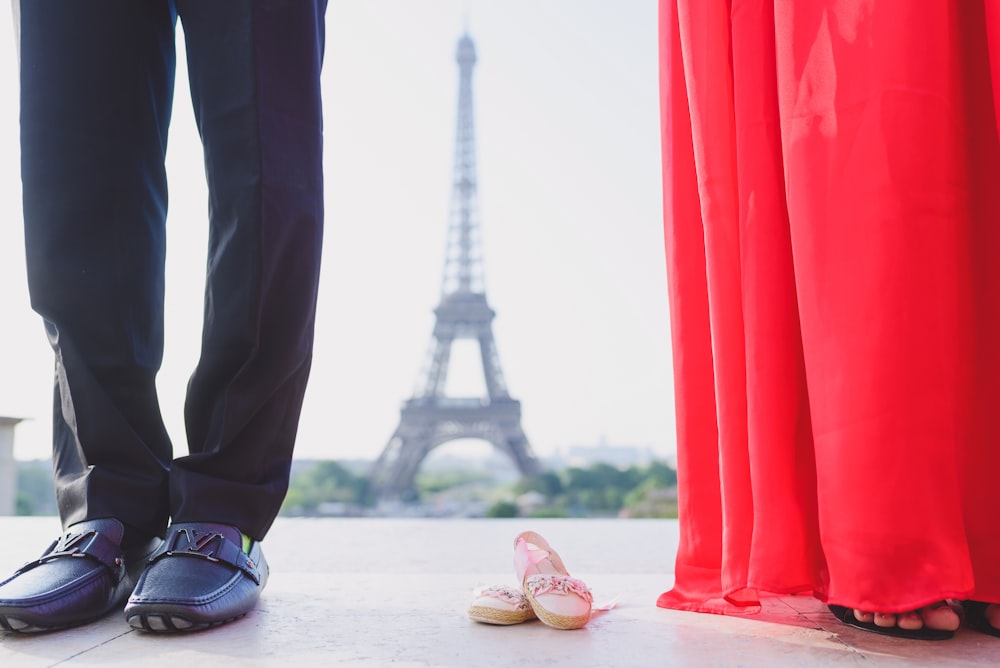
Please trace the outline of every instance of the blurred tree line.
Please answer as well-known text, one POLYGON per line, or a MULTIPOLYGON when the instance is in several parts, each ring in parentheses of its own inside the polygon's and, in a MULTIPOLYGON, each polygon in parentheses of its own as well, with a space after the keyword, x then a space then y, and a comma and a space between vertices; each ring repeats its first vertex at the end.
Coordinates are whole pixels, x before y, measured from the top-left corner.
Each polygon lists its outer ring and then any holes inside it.
POLYGON ((367 483, 365 477, 352 472, 337 461, 326 460, 319 462, 300 473, 293 475, 282 508, 282 513, 309 514, 322 514, 326 506, 361 506, 366 495, 367 483))
POLYGON ((57 515, 57 510, 53 477, 52 462, 47 460, 17 461, 17 470, 16 515, 57 515))
POLYGON ((513 488, 515 498, 499 502, 490 508, 489 516, 572 517, 605 516, 645 517, 677 517, 676 496, 677 475, 675 470, 663 462, 653 462, 646 465, 621 469, 604 463, 596 463, 586 467, 572 467, 559 471, 550 471, 521 479, 513 488))
MULTIPOLYGON (((487 517, 580 517, 599 516, 652 517, 676 517, 676 471, 662 461, 649 464, 622 469, 603 463, 546 472, 521 479, 514 484, 496 484, 488 475, 474 471, 445 471, 422 474, 417 477, 418 501, 429 502, 437 495, 459 488, 478 488, 483 499, 489 499, 487 517)), ((308 515, 319 514, 363 514, 366 503, 366 478, 352 472, 336 461, 321 461, 293 477, 282 510, 284 514, 308 515)))

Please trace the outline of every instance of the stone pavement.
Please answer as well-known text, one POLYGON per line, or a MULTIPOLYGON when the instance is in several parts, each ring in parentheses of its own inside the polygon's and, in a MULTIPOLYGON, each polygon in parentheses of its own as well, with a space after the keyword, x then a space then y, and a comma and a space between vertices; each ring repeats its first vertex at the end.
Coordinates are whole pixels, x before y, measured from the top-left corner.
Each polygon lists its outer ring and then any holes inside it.
MULTIPOLYGON (((761 615, 729 617, 656 609, 656 596, 671 585, 678 524, 671 520, 278 519, 264 546, 273 573, 259 605, 248 617, 220 628, 188 635, 154 636, 131 630, 117 612, 87 627, 34 636, 0 635, 0 667, 165 666, 293 666, 507 667, 821 666, 1000 665, 1000 639, 964 630, 945 642, 908 641, 873 635, 841 625, 816 600, 799 597, 767 600, 761 615), (511 564, 513 536, 528 529, 541 533, 562 556, 571 574, 589 583, 598 602, 616 599, 616 608, 599 614, 581 631, 558 631, 536 621, 506 628, 469 622, 464 611, 476 584, 514 583, 511 564)), ((0 517, 0 572, 4 575, 42 551, 59 532, 57 519, 0 517)))

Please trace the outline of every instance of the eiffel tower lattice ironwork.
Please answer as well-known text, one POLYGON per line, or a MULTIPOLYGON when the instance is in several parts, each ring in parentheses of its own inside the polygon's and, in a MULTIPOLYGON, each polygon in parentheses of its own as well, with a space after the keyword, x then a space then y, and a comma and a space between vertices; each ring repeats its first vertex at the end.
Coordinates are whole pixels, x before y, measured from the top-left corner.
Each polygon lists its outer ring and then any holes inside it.
POLYGON ((434 448, 449 441, 467 438, 484 440, 509 457, 522 475, 536 474, 540 468, 522 428, 520 402, 510 397, 500 365, 492 329, 495 313, 488 304, 485 293, 478 208, 473 113, 472 76, 477 54, 472 39, 466 34, 458 42, 456 58, 459 68, 459 90, 453 185, 445 266, 440 303, 435 310, 436 320, 427 363, 412 397, 403 403, 399 424, 371 471, 369 483, 374 498, 409 500, 415 496, 414 482, 421 463, 434 448), (460 338, 478 340, 486 390, 485 397, 445 397, 445 389, 453 343, 460 338))

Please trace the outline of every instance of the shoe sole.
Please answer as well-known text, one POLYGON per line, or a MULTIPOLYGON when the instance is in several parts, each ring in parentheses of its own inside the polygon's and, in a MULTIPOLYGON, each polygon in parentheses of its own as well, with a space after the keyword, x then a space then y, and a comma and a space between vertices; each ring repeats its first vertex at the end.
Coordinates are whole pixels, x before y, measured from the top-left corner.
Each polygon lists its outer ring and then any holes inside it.
POLYGON ((106 613, 90 618, 84 619, 70 623, 54 625, 39 625, 35 623, 16 616, 4 615, 0 615, 0 630, 12 633, 33 634, 54 631, 71 628, 88 624, 98 621, 104 617, 106 613))
POLYGON ((0 616, 0 628, 7 632, 18 633, 38 633, 47 631, 58 630, 64 626, 44 627, 34 625, 20 618, 7 616, 0 616))
POLYGON ((540 621, 551 627, 563 630, 573 630, 582 628, 589 622, 592 616, 592 611, 588 610, 584 615, 572 616, 560 615, 549 611, 542 607, 530 592, 526 592, 526 596, 535 614, 540 621))
POLYGON ((515 611, 505 610, 484 606, 470 606, 468 609, 468 617, 474 621, 487 624, 500 625, 511 625, 526 622, 535 618, 534 613, 530 609, 526 611, 515 611))
POLYGON ((133 629, 154 633, 180 633, 205 630, 231 622, 246 616, 247 612, 223 620, 208 622, 201 621, 195 622, 178 614, 148 613, 146 614, 138 614, 128 617, 127 622, 133 629))

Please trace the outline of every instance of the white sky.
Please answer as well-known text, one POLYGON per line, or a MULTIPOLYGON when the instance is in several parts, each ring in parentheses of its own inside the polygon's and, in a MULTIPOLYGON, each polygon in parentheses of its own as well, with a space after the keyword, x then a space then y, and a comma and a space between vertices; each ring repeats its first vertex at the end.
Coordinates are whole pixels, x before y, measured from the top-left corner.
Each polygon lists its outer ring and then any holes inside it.
MULTIPOLYGON (((611 444, 650 447, 663 456, 674 452, 673 403, 663 242, 657 82, 656 0, 330 0, 324 74, 327 223, 314 364, 299 431, 296 458, 375 458, 398 423, 400 403, 411 395, 429 345, 442 274, 451 179, 457 97, 456 43, 466 24, 478 50, 474 96, 487 295, 497 314, 494 331, 509 392, 522 402, 523 425, 537 455, 548 456, 573 445, 611 444)), ((0 108, 0 413, 30 419, 17 428, 15 453, 19 460, 49 456, 52 357, 38 317, 30 310, 24 276, 17 114, 17 62, 10 20, 0 22, 0 90, 10 91, 0 108)), ((184 452, 182 412, 184 387, 197 359, 201 320, 207 201, 199 145, 191 113, 181 51, 168 158, 171 209, 168 220, 167 331, 164 365, 158 380, 163 413, 179 454, 184 452)), ((454 350, 450 393, 465 394, 483 384, 469 346, 454 350)))

